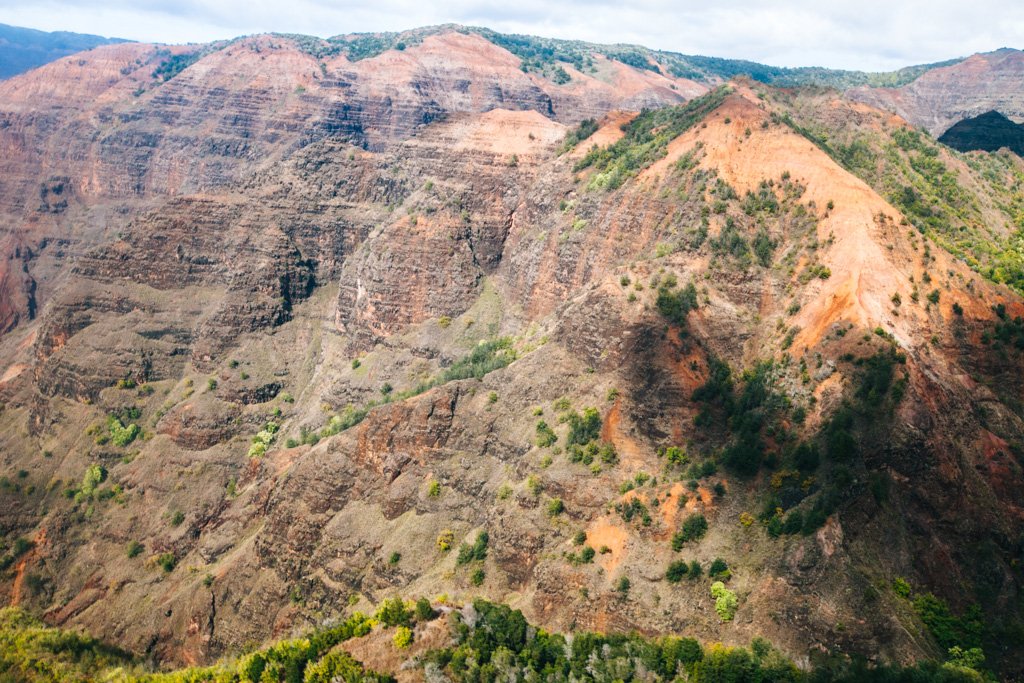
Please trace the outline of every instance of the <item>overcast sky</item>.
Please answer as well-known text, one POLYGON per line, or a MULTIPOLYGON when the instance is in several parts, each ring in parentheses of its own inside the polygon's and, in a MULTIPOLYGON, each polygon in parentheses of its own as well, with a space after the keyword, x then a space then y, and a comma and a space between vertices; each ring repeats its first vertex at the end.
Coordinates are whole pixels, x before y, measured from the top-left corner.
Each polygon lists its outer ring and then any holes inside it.
POLYGON ((157 42, 199 42, 261 32, 291 32, 327 36, 356 31, 397 30, 448 22, 491 27, 495 30, 609 43, 624 42, 686 53, 749 59, 778 66, 824 66, 855 69, 885 70, 1006 47, 1024 48, 1024 0, 773 0, 560 0, 452 0, 432 3, 421 0, 9 0, 0 0, 0 22, 46 30, 65 30, 157 42))

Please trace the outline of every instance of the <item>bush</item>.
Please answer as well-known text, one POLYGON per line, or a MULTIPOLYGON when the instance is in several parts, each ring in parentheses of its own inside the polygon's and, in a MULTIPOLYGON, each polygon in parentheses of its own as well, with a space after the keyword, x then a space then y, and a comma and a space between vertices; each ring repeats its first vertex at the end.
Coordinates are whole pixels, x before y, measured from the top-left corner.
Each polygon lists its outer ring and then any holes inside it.
POLYGON ((577 445, 584 445, 599 438, 602 422, 600 414, 596 408, 589 407, 584 409, 582 416, 575 412, 569 413, 568 420, 570 429, 566 442, 568 446, 577 445))
POLYGON ((557 441, 558 438, 556 434, 543 419, 536 424, 537 445, 542 448, 548 447, 554 445, 557 441))
POLYGON ((683 560, 678 560, 670 563, 666 571, 666 579, 671 583, 678 583, 688 574, 688 563, 683 560))
POLYGON ((422 597, 417 600, 415 608, 415 617, 417 622, 425 622, 433 619, 437 616, 437 612, 433 609, 429 600, 424 597, 422 597))
POLYGON ((177 561, 175 555, 171 551, 158 556, 156 562, 164 571, 168 573, 174 570, 177 561))
POLYGON ((716 558, 711 564, 708 571, 709 577, 719 577, 724 581, 731 577, 731 573, 726 562, 721 558, 716 558))
POLYGON ((375 617, 378 621, 387 626, 407 626, 411 624, 411 619, 412 615, 401 598, 395 597, 383 601, 378 608, 375 617))
POLYGON ((119 419, 113 415, 108 418, 108 426, 111 441, 114 445, 122 447, 126 446, 133 442, 139 435, 141 431, 137 424, 132 423, 125 427, 119 419))
POLYGON ((399 626, 395 633, 392 642, 396 649, 405 649, 410 645, 413 639, 413 633, 411 629, 405 626, 399 626))
POLYGON ((550 501, 548 505, 547 510, 548 515, 553 517, 562 514, 565 510, 563 502, 560 498, 555 498, 550 501))
POLYGON ((137 541, 132 541, 128 543, 126 549, 126 553, 128 558, 135 558, 143 552, 144 548, 142 544, 137 541))
POLYGON ((723 622, 727 622, 733 620, 738 606, 738 600, 735 593, 725 588, 725 584, 720 581, 715 581, 711 587, 711 594, 715 601, 715 611, 723 622))
POLYGON ((672 323, 681 328, 686 326, 688 313, 698 308, 697 290, 692 282, 680 291, 673 291, 665 285, 659 288, 656 300, 656 306, 661 314, 672 323))
POLYGON ((708 529, 708 524, 704 515, 699 513, 695 513, 686 518, 679 533, 683 543, 693 540, 699 540, 705 535, 708 529))
POLYGON ((470 575, 470 581, 473 586, 478 586, 482 585, 485 579, 485 573, 482 568, 478 568, 470 575))
POLYGON ((481 531, 472 546, 465 543, 461 544, 457 558, 457 565, 463 565, 475 561, 484 561, 486 557, 489 540, 489 534, 485 531, 481 531))

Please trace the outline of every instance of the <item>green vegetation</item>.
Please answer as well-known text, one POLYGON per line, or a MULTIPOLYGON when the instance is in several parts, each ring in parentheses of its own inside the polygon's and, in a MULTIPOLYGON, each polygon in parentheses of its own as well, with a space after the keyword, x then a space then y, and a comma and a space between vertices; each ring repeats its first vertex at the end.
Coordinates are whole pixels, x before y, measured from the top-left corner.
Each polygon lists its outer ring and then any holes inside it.
POLYGON ((477 536, 473 545, 471 546, 465 543, 461 543, 458 553, 456 563, 460 565, 468 564, 472 562, 483 562, 486 558, 489 541, 489 534, 485 531, 481 531, 477 536))
POLYGON ((616 503, 615 510, 626 523, 631 523, 635 519, 640 521, 643 526, 650 526, 653 520, 647 507, 639 497, 633 496, 628 501, 616 503))
POLYGON ((584 445, 599 438, 602 422, 599 411, 595 408, 589 407, 584 409, 582 416, 574 411, 568 415, 569 432, 566 440, 567 446, 584 445))
POLYGON ((536 426, 536 433, 537 437, 536 442, 539 447, 543 448, 551 446, 556 443, 558 438, 556 433, 551 429, 545 421, 539 420, 536 426))
MULTIPOLYGON (((436 668, 453 683, 483 683, 508 680, 566 683, 570 681, 620 681, 624 683, 668 683, 672 681, 771 681, 775 683, 815 682, 952 683, 983 680, 977 672, 985 658, 979 649, 950 647, 948 663, 924 662, 909 670, 876 665, 870 668, 862 661, 839 658, 823 661, 821 667, 809 673, 799 670, 766 640, 757 638, 746 648, 714 644, 703 646, 695 639, 670 636, 649 639, 635 634, 574 633, 572 638, 531 627, 520 611, 482 600, 472 601, 472 621, 464 620, 460 611, 451 613, 451 644, 426 651, 415 665, 436 668)), ((359 612, 335 625, 210 665, 154 674, 127 653, 80 634, 48 627, 16 607, 0 610, 0 679, 33 683, 113 680, 129 683, 394 683, 392 677, 367 670, 337 645, 349 639, 364 637, 373 629, 373 621, 359 612)), ((384 626, 396 628, 390 642, 400 650, 412 644, 412 624, 437 617, 428 600, 420 598, 413 611, 398 597, 383 602, 374 617, 384 626)), ((718 582, 712 586, 719 615, 735 615, 735 604, 724 587, 718 582)), ((615 589, 624 595, 631 589, 628 577, 621 576, 615 589)))
POLYGON ((110 437, 110 442, 119 447, 124 447, 132 443, 141 434, 141 430, 138 425, 133 422, 124 425, 132 420, 138 420, 142 413, 135 407, 130 407, 123 410, 116 414, 108 416, 107 425, 110 437))
POLYGON ((169 573, 173 571, 177 563, 177 557, 171 552, 166 552, 156 557, 156 562, 165 572, 169 573))
POLYGON ((721 620, 724 622, 732 621, 738 607, 738 600, 735 593, 727 589, 722 581, 716 581, 711 586, 711 595, 715 600, 715 610, 721 620))
POLYGON ((679 552, 685 543, 692 541, 697 541, 704 537, 708 529, 708 524, 704 514, 696 513, 687 517, 684 521, 679 531, 673 535, 671 543, 674 551, 679 552))
POLYGON ((681 329, 685 330, 687 325, 687 316, 690 311, 698 309, 697 289, 691 281, 682 289, 676 290, 674 284, 674 278, 662 282, 657 291, 656 306, 661 314, 672 323, 681 329))
POLYGON ((591 137, 598 129, 598 125, 595 119, 584 119, 578 126, 567 134, 559 153, 563 154, 573 149, 580 143, 591 137))
POLYGON ((982 335, 981 341, 986 344, 991 344, 998 349, 1006 347, 1020 351, 1024 351, 1024 318, 1017 316, 1011 320, 1008 315, 1004 304, 998 304, 993 309, 997 318, 991 331, 986 330, 982 335))
MULTIPOLYGON (((461 620, 454 622, 455 646, 430 651, 424 658, 427 665, 438 666, 454 683, 476 683, 505 680, 541 680, 561 683, 568 681, 646 681, 657 683, 677 680, 706 681, 721 680, 805 681, 805 675, 766 643, 755 651, 714 645, 704 648, 695 640, 670 636, 649 640, 638 635, 575 633, 570 644, 564 636, 530 628, 520 611, 481 600, 472 603, 476 618, 472 626, 461 620)), ((621 577, 618 587, 623 594, 629 591, 628 577, 621 577)))
POLYGON ((683 560, 677 560, 670 563, 666 571, 666 579, 671 583, 678 583, 687 575, 689 566, 687 562, 683 560))
MULTIPOLYGON (((405 626, 401 626, 397 628, 393 638, 393 644, 396 649, 405 649, 412 643, 413 637, 413 633, 411 629, 405 626)), ((335 678, 331 678, 330 681, 336 680, 335 678)))
POLYGON ((264 429, 252 437, 251 444, 247 454, 250 457, 262 457, 275 439, 280 425, 275 421, 270 421, 265 424, 264 429))
POLYGON ((596 171, 588 184, 589 189, 617 189, 629 178, 634 176, 667 154, 668 143, 693 126, 721 103, 729 92, 728 87, 719 87, 707 94, 681 105, 654 110, 645 110, 623 127, 624 137, 607 147, 601 148, 595 146, 574 166, 574 172, 592 168, 596 171))
POLYGON ((195 63, 206 54, 204 50, 198 49, 192 52, 175 55, 172 55, 168 49, 162 49, 157 51, 156 56, 162 60, 152 73, 153 79, 158 79, 162 82, 167 82, 195 63))

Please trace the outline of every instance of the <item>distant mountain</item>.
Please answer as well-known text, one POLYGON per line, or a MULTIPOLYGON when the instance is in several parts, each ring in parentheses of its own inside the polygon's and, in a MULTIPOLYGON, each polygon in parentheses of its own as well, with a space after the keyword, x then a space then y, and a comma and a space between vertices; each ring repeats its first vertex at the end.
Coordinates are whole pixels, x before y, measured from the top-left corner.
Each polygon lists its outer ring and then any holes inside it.
POLYGON ((993 151, 1006 147, 1020 155, 1024 155, 1024 125, 1015 123, 997 111, 990 111, 975 117, 966 119, 955 124, 939 138, 940 142, 961 151, 969 151, 978 150, 993 151))
POLYGON ((99 46, 127 41, 123 39, 61 31, 57 32, 46 32, 32 29, 0 24, 0 80, 29 70, 71 54, 92 49, 99 46))
POLYGON ((997 109, 1012 118, 1024 117, 1024 77, 1024 51, 1008 48, 1003 48, 992 52, 973 55, 957 63, 923 72, 916 79, 899 86, 875 88, 860 86, 846 93, 851 98, 897 114, 916 126, 924 127, 934 136, 940 135, 958 121, 997 109))

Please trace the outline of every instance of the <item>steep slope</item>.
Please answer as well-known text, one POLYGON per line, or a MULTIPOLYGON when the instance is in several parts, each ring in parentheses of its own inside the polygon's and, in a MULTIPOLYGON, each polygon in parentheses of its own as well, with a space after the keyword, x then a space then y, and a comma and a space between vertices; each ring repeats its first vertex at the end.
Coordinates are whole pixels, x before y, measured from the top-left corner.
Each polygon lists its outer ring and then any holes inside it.
POLYGON ((1024 52, 1016 49, 1004 48, 993 52, 974 55, 958 63, 929 70, 911 82, 898 88, 874 88, 859 86, 847 92, 852 98, 896 113, 914 125, 925 128, 934 136, 939 136, 958 121, 996 110, 1019 122, 1024 119, 1024 94, 1020 90, 1021 76, 1024 71, 1024 52))

